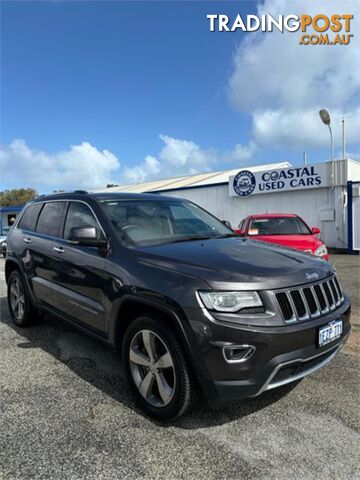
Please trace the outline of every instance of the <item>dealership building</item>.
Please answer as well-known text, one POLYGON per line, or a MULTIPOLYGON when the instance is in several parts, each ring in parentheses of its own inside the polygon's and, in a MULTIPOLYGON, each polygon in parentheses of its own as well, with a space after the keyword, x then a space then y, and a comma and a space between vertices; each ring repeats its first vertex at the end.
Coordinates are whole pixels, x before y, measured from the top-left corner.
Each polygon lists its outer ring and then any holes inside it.
POLYGON ((241 220, 250 214, 267 213, 295 213, 302 217, 310 226, 318 226, 321 231, 320 236, 330 248, 360 250, 360 163, 347 159, 294 167, 288 162, 276 163, 194 175, 129 185, 113 186, 102 190, 112 192, 139 192, 155 193, 188 199, 203 207, 221 219, 229 221, 233 227, 237 227, 241 220))
POLYGON ((9 227, 10 227, 15 223, 17 216, 21 211, 23 207, 23 205, 11 206, 1 206, 0 204, 0 235, 4 234, 3 229, 9 227))

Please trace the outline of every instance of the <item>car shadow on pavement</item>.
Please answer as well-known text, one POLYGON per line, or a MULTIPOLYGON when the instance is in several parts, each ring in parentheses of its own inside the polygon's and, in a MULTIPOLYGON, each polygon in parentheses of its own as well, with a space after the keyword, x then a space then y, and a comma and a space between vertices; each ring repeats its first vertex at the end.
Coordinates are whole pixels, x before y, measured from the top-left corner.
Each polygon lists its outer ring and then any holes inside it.
MULTIPOLYGON (((18 348, 27 349, 40 348, 65 365, 78 376, 116 401, 144 416, 135 404, 122 373, 120 360, 113 349, 102 343, 80 332, 71 326, 51 315, 43 315, 36 324, 28 328, 20 328, 12 322, 9 312, 6 297, 1 297, 0 302, 0 322, 8 326, 25 340, 16 344, 18 348)), ((202 402, 200 407, 175 422, 175 426, 186 429, 195 429, 221 425, 228 423, 259 411, 278 401, 288 393, 295 386, 291 384, 285 388, 267 392, 259 397, 247 399, 218 409, 211 408, 206 402, 202 402)), ((166 425, 154 422, 160 426, 165 427, 166 425)))

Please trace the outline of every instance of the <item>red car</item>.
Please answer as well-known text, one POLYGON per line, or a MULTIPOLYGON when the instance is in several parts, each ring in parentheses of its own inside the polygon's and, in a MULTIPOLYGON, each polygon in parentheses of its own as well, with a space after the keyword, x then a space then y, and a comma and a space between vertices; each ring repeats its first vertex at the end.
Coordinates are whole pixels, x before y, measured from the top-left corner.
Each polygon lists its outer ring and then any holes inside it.
POLYGON ((312 229, 298 216, 294 214, 284 214, 268 213, 266 214, 258 214, 249 216, 240 222, 239 227, 234 231, 241 236, 252 237, 255 239, 281 245, 311 253, 324 259, 329 261, 329 256, 325 244, 317 236, 320 232, 319 227, 312 227, 312 229))

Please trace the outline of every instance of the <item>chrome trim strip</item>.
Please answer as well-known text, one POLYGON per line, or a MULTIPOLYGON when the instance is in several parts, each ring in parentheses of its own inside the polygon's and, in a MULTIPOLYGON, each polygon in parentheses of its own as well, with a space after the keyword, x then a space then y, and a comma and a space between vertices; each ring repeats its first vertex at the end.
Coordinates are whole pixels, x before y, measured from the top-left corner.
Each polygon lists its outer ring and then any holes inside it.
POLYGON ((315 289, 313 285, 310 288, 311 291, 315 300, 315 302, 317 306, 317 314, 320 315, 321 313, 321 308, 315 289))
POLYGON ((95 315, 99 315, 99 312, 95 310, 85 306, 77 302, 72 300, 68 300, 68 304, 69 303, 76 306, 76 307, 80 307, 82 309, 95 315))
POLYGON ((341 296, 337 287, 336 283, 334 279, 334 276, 331 280, 332 284, 333 285, 338 297, 338 299, 336 303, 336 306, 339 306, 341 303, 341 296))
POLYGON ((344 297, 341 286, 335 275, 334 278, 333 276, 335 286, 339 294, 341 304, 343 302, 344 298, 344 297))
POLYGON ((223 356, 226 362, 232 364, 238 363, 242 363, 250 359, 253 354, 255 353, 256 349, 256 347, 252 345, 244 344, 242 345, 227 345, 222 348, 222 350, 223 356), (225 349, 248 349, 248 351, 243 358, 236 360, 231 360, 227 358, 225 353, 225 349))
MULTIPOLYGON (((26 209, 22 211, 22 215, 17 220, 15 226, 14 224, 14 228, 18 229, 18 224, 21 218, 24 214, 28 207, 35 204, 40 204, 44 205, 45 203, 60 202, 73 202, 82 203, 86 205, 91 211, 95 218, 103 234, 105 239, 107 239, 107 237, 103 228, 98 218, 93 209, 88 203, 83 200, 75 199, 65 199, 63 198, 61 199, 43 200, 29 204, 26 209)), ((42 238, 43 236, 48 237, 50 236, 44 235, 35 231, 34 232, 26 230, 27 232, 34 233, 38 236, 42 238)), ((51 237, 55 240, 60 240, 68 242, 67 240, 62 237, 51 237)))
POLYGON ((299 317, 299 321, 306 320, 308 320, 310 317, 309 312, 307 307, 308 307, 305 296, 302 289, 297 290, 299 291, 301 298, 303 302, 306 313, 303 317, 299 317))
POLYGON ((317 371, 330 362, 336 355, 342 347, 346 341, 349 335, 349 331, 339 344, 331 349, 308 358, 299 358, 286 362, 280 364, 275 368, 266 381, 263 386, 255 396, 257 396, 266 391, 291 383, 317 371), (323 355, 334 349, 332 354, 324 360, 315 366, 308 369, 298 374, 283 380, 276 382, 272 384, 271 381, 275 376, 281 368, 288 366, 295 363, 305 363, 323 355))
MULTIPOLYGON (((312 295, 316 305, 317 310, 312 314, 311 313, 311 318, 316 318, 320 316, 321 314, 321 313, 317 300, 315 296, 315 294, 313 290, 313 286, 311 284, 310 286, 306 288, 309 288, 311 295, 312 295)), ((309 307, 309 312, 310 310, 310 305, 309 307)))
POLYGON ((323 282, 321 285, 320 283, 320 287, 325 300, 326 306, 326 307, 323 312, 325 314, 329 313, 330 309, 330 306, 326 293, 324 289, 323 282))
POLYGON ((297 311, 290 292, 289 290, 283 292, 286 296, 289 302, 292 309, 293 314, 291 318, 287 320, 286 319, 286 323, 292 323, 297 321, 297 311))
POLYGON ((61 295, 65 298, 67 302, 78 306, 86 309, 90 312, 96 311, 98 315, 100 313, 102 314, 106 312, 105 308, 102 304, 95 300, 89 297, 83 295, 53 282, 48 282, 51 286, 52 290, 61 295))
POLYGON ((307 370, 298 374, 283 380, 276 382, 272 383, 270 382, 267 387, 266 390, 270 390, 293 382, 306 376, 316 372, 316 371, 320 369, 328 363, 334 358, 338 351, 339 347, 338 346, 331 355, 321 362, 315 366, 310 368, 307 370))
POLYGON ((329 289, 331 298, 332 298, 332 304, 330 306, 330 310, 334 310, 336 305, 335 304, 335 300, 330 283, 330 281, 329 279, 326 283, 329 289))
POLYGON ((302 322, 311 319, 316 319, 333 311, 342 305, 345 299, 342 293, 340 284, 338 288, 335 278, 337 280, 336 275, 334 274, 329 278, 325 279, 305 285, 274 290, 273 292, 277 302, 277 306, 279 307, 279 301, 276 295, 280 293, 285 294, 293 311, 293 316, 289 319, 285 321, 282 311, 281 312, 282 317, 285 324, 288 324, 296 322, 302 322), (306 310, 306 316, 300 317, 291 294, 292 291, 296 291, 300 294, 306 310), (315 313, 311 314, 309 305, 303 290, 308 287, 313 296, 317 309, 315 313), (321 309, 320 301, 315 289, 316 285, 320 288, 326 305, 325 309, 321 309), (332 290, 331 283, 332 282, 335 290, 339 296, 339 300, 335 301, 334 294, 332 290), (326 294, 324 287, 325 283, 330 293, 330 301, 326 294))

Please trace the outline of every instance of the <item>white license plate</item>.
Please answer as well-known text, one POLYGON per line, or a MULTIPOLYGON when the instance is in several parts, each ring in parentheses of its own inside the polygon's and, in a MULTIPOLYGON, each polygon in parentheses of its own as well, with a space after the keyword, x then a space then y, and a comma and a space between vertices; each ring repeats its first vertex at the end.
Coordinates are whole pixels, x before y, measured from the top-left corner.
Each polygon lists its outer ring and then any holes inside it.
POLYGON ((319 345, 320 347, 325 345, 335 340, 341 336, 343 329, 343 324, 342 320, 338 320, 319 328, 319 345))

